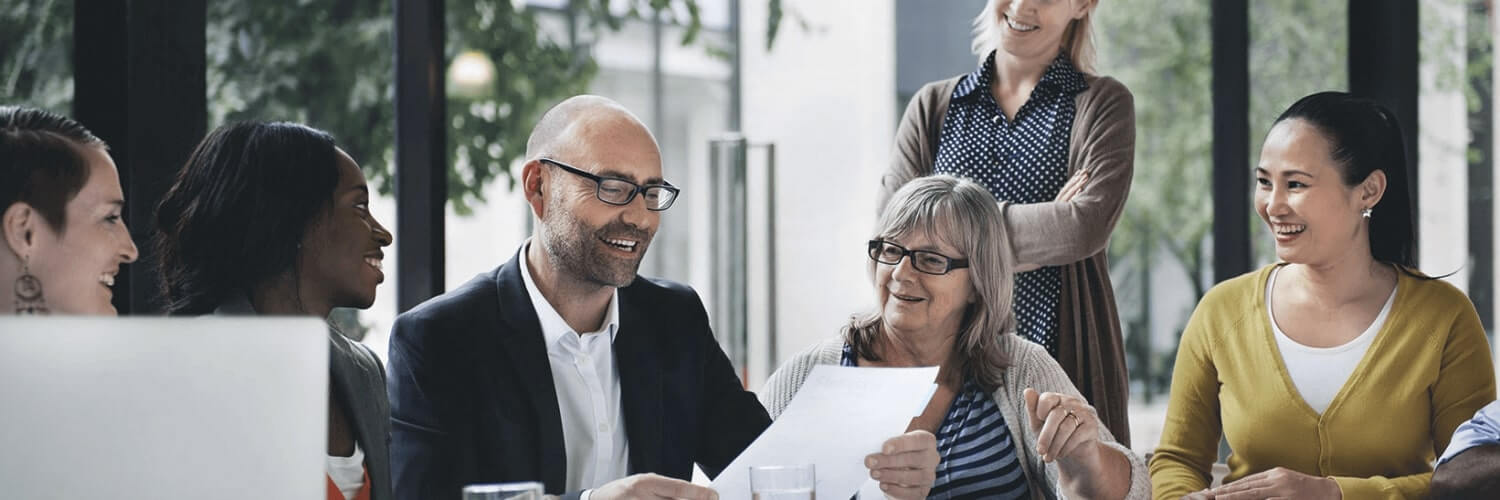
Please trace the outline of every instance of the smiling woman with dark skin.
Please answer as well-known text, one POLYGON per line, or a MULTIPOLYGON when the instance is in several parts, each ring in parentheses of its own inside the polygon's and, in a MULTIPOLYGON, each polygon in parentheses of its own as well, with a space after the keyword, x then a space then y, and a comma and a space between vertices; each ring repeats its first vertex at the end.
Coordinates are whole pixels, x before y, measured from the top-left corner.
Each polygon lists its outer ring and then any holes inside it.
MULTIPOLYGON (((299 124, 250 122, 226 125, 214 131, 201 142, 158 208, 160 269, 167 312, 173 315, 263 315, 327 317, 333 307, 366 308, 373 304, 377 285, 384 280, 382 248, 392 243, 392 236, 369 212, 369 189, 359 166, 325 133, 299 124)), ((327 458, 329 499, 391 499, 388 459, 389 406, 385 391, 384 370, 374 352, 330 329, 330 386, 327 458)))

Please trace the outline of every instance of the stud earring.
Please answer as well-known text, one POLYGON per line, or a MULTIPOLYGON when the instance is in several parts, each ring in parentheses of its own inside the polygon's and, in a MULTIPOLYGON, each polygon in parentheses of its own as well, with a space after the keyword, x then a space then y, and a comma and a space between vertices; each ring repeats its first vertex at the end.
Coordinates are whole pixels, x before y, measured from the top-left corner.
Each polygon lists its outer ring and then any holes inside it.
POLYGON ((47 314, 49 311, 46 305, 41 281, 29 272, 29 257, 25 257, 22 262, 21 274, 17 279, 14 286, 16 315, 32 315, 47 314))
POLYGON ((1362 216, 1366 219, 1370 219, 1372 215, 1372 209, 1368 208, 1366 208, 1361 211, 1362 216))

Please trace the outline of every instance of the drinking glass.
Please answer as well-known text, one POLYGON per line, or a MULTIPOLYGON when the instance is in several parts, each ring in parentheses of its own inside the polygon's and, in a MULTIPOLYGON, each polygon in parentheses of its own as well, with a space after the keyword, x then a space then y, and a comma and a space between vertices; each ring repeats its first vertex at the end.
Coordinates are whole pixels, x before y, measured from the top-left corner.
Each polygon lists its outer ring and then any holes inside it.
POLYGON ((813 464, 774 466, 759 466, 750 468, 750 481, 753 500, 815 500, 815 473, 813 464))
POLYGON ((465 486, 462 491, 462 500, 542 500, 544 493, 544 484, 537 482, 517 482, 513 483, 485 484, 477 484, 465 486))

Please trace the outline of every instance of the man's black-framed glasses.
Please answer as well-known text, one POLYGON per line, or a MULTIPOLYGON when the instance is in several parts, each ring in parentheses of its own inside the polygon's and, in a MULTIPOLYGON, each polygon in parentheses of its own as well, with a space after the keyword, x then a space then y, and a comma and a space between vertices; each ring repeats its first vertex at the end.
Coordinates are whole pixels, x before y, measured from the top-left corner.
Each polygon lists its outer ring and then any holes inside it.
POLYGON ((644 197, 647 209, 653 211, 662 211, 671 207, 680 192, 679 188, 667 183, 642 186, 628 180, 610 177, 602 177, 553 159, 544 157, 538 160, 555 166, 575 175, 594 181, 597 185, 596 196, 600 201, 613 205, 622 206, 631 203, 638 193, 644 197))
POLYGON ((913 268, 920 272, 935 275, 943 275, 954 269, 966 268, 970 265, 968 259, 952 258, 935 252, 919 250, 909 250, 897 244, 877 239, 868 241, 869 255, 871 259, 882 264, 899 265, 904 257, 911 256, 913 268))

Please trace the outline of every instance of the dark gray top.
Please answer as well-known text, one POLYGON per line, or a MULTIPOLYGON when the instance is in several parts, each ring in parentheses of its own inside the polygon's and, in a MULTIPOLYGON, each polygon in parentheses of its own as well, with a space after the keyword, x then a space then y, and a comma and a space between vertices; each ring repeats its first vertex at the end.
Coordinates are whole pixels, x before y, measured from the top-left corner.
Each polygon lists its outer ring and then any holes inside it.
MULTIPOLYGON (((355 438, 365 453, 365 464, 370 482, 372 500, 392 500, 389 461, 390 411, 385 382, 385 371, 380 359, 367 347, 349 339, 329 327, 330 353, 330 391, 343 406, 352 422, 355 438)), ((215 316, 253 316, 257 314, 247 297, 240 295, 224 302, 213 311, 215 316)))

